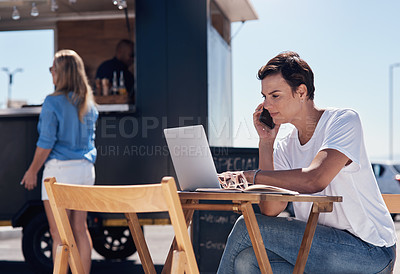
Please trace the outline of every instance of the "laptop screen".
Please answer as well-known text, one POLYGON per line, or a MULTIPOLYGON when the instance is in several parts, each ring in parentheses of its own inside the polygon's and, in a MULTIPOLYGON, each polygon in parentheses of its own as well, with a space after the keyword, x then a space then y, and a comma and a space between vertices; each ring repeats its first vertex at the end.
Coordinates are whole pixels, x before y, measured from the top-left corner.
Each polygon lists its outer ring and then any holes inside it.
POLYGON ((181 191, 193 191, 199 188, 220 188, 216 170, 204 129, 202 125, 192 126, 164 129, 164 132, 171 157, 181 191))

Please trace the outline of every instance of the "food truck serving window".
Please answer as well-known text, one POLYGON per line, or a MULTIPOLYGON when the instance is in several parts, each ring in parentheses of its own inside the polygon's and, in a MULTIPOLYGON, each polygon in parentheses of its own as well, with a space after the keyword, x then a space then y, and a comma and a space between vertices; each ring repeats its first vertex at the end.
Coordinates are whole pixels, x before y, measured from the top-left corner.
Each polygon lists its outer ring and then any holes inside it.
POLYGON ((83 59, 89 82, 93 88, 95 95, 96 102, 101 105, 118 104, 135 104, 135 57, 134 18, 122 19, 115 19, 83 20, 57 21, 57 45, 58 49, 69 48, 75 50, 83 59))

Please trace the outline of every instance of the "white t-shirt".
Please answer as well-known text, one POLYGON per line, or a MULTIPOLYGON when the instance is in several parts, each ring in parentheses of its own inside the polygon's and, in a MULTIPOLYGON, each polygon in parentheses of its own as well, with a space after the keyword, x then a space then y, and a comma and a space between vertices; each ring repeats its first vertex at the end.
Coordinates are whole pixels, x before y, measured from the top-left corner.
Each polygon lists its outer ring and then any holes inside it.
MULTIPOLYGON (((377 246, 384 246, 388 247, 394 245, 396 241, 395 227, 390 215, 381 195, 366 152, 360 118, 355 111, 347 109, 326 109, 320 119, 312 137, 306 144, 301 145, 298 136, 298 132, 296 128, 286 136, 277 142, 274 152, 274 160, 275 170, 287 170, 308 167, 318 152, 325 149, 334 149, 344 154, 352 160, 351 164, 343 168, 324 190, 313 195, 335 195, 343 197, 343 202, 334 203, 332 213, 320 213, 318 223, 324 225, 347 231, 367 242, 377 246)), ((306 222, 311 208, 311 203, 298 202, 293 204, 296 218, 306 222)))

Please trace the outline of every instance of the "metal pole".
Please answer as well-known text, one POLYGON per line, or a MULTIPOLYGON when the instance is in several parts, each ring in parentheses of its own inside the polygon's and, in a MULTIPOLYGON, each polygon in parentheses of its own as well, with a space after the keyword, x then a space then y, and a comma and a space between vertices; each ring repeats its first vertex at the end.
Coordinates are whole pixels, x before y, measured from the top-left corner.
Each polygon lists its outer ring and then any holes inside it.
POLYGON ((17 72, 21 72, 24 71, 20 68, 15 69, 13 72, 9 72, 11 71, 7 68, 4 67, 1 69, 7 73, 9 78, 8 85, 8 94, 7 103, 7 107, 8 109, 11 105, 11 92, 13 80, 13 75, 17 73, 17 72))
POLYGON ((393 82, 392 84, 393 78, 393 67, 391 64, 389 67, 389 160, 392 161, 393 159, 393 135, 392 137, 393 131, 393 120, 392 122, 393 116, 392 102, 393 92, 393 82))
POLYGON ((12 80, 13 76, 10 72, 9 75, 8 91, 7 104, 7 108, 10 108, 11 104, 11 94, 12 80))
POLYGON ((400 63, 394 63, 396 64, 391 64, 389 67, 389 160, 393 162, 393 71, 394 67, 399 67, 400 63))

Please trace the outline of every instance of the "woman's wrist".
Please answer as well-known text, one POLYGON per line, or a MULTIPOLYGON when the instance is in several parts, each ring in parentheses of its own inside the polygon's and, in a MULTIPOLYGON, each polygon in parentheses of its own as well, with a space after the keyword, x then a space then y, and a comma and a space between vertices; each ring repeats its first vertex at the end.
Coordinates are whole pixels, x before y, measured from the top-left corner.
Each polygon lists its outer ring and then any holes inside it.
POLYGON ((262 169, 258 169, 256 170, 252 170, 244 171, 243 173, 245 177, 245 178, 249 184, 255 184, 255 179, 257 176, 257 175, 261 170, 262 169))
POLYGON ((31 164, 27 171, 25 171, 34 175, 37 175, 41 167, 34 163, 31 163, 31 164))
POLYGON ((256 184, 256 179, 257 175, 261 170, 262 169, 258 169, 254 171, 252 181, 253 184, 256 184))
POLYGON ((252 183, 252 179, 254 174, 254 170, 246 170, 248 171, 243 171, 243 174, 247 182, 250 184, 252 183))
POLYGON ((263 148, 272 150, 273 152, 274 139, 272 139, 260 138, 259 141, 259 148, 263 148))

